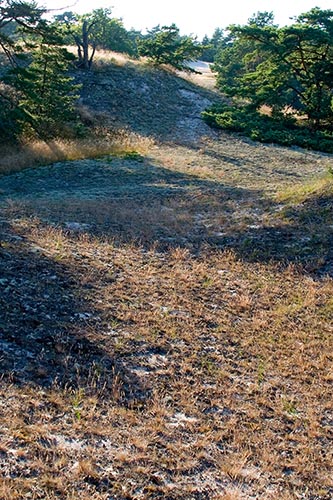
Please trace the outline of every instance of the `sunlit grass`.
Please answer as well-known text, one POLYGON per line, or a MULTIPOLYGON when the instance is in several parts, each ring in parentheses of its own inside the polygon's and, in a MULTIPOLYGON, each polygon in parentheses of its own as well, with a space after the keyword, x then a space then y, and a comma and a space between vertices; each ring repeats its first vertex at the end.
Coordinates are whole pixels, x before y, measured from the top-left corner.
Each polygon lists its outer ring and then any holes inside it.
POLYGON ((76 139, 55 139, 48 141, 35 141, 24 144, 15 146, 7 146, 0 148, 0 173, 8 173, 18 171, 28 167, 32 167, 49 164, 61 161, 70 161, 88 158, 97 158, 109 154, 116 154, 132 152, 134 151, 141 154, 146 153, 153 142, 148 138, 143 137, 137 134, 122 130, 111 132, 105 129, 96 129, 87 137, 76 139))
POLYGON ((319 197, 325 195, 333 195, 333 177, 331 172, 327 172, 322 175, 318 178, 313 179, 301 184, 294 186, 290 186, 282 191, 278 192, 275 199, 279 202, 298 204, 315 197, 319 197))
MULTIPOLYGON (((0 364, 1 368, 0 499, 129 500, 244 500, 250 498, 264 500, 328 499, 333 491, 331 431, 333 281, 328 273, 330 264, 331 204, 325 201, 320 210, 308 208, 317 218, 309 225, 307 211, 297 204, 315 200, 332 191, 332 180, 323 174, 330 164, 327 156, 246 142, 236 136, 222 133, 217 140, 209 139, 191 145, 153 144, 150 139, 124 130, 112 133, 97 128, 88 139, 37 142, 2 152, 0 164, 8 158, 8 172, 43 163, 106 156, 95 161, 66 163, 2 178, 2 214, 0 222, 0 364), (301 264, 323 257, 323 274, 308 272, 301 264)), ((82 106, 80 116, 93 129, 103 117, 82 106)), ((160 121, 168 118, 166 110, 160 121)))

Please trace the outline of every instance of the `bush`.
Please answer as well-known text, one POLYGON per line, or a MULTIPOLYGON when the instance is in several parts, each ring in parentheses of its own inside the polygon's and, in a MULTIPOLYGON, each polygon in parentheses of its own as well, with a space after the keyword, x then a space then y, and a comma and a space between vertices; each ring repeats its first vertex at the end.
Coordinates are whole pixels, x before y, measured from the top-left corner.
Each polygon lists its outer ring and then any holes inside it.
POLYGON ((274 143, 289 146, 295 145, 303 148, 316 150, 333 153, 333 134, 328 131, 315 131, 303 126, 297 124, 296 120, 292 117, 287 117, 283 115, 273 116, 262 115, 256 110, 247 106, 242 107, 223 105, 215 105, 202 113, 203 118, 210 126, 241 133, 255 141, 266 143, 274 143))
POLYGON ((65 136, 79 130, 79 124, 77 112, 75 107, 78 97, 79 86, 74 84, 74 79, 68 75, 69 64, 74 57, 61 46, 41 44, 33 49, 31 55, 30 65, 18 67, 8 74, 7 79, 19 96, 17 105, 18 111, 17 122, 26 135, 43 139, 48 139, 58 136, 65 136))
POLYGON ((20 114, 18 107, 18 100, 14 90, 11 87, 0 82, 0 144, 9 142, 13 143, 17 140, 20 135, 21 131, 18 121, 20 114))

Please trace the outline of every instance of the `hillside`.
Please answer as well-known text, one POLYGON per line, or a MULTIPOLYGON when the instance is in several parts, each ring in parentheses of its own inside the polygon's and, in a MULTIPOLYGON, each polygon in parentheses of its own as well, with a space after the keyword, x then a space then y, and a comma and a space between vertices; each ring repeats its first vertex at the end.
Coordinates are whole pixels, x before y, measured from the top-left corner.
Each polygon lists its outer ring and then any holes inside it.
POLYGON ((25 499, 136 500, 143 499, 285 499, 328 500, 333 497, 332 466, 333 413, 332 406, 333 233, 331 155, 255 143, 227 133, 213 131, 199 119, 202 109, 221 97, 212 89, 210 76, 186 78, 135 63, 101 62, 95 72, 78 76, 83 85, 81 105, 87 119, 135 133, 141 150, 93 159, 61 162, 0 177, 0 329, 1 371, 0 498, 6 500, 25 499))
POLYGON ((153 137, 160 141, 181 142, 199 140, 201 136, 211 134, 209 129, 200 118, 200 114, 203 109, 219 99, 216 93, 198 86, 183 78, 176 78, 174 74, 133 63, 124 63, 112 67, 101 65, 97 71, 91 74, 85 73, 80 75, 79 82, 83 83, 82 96, 82 102, 95 111, 103 113, 119 126, 128 127, 131 131, 146 136, 153 137))

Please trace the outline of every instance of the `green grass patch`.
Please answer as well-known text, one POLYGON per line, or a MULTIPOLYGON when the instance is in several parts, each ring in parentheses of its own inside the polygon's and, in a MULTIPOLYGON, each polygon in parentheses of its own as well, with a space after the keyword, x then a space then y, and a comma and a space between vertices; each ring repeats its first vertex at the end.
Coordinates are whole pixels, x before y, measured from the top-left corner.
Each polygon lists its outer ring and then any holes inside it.
POLYGON ((292 186, 289 187, 283 191, 277 193, 276 198, 277 201, 289 204, 300 204, 310 200, 316 199, 329 196, 332 197, 333 193, 333 177, 330 172, 322 177, 303 184, 302 185, 292 186))

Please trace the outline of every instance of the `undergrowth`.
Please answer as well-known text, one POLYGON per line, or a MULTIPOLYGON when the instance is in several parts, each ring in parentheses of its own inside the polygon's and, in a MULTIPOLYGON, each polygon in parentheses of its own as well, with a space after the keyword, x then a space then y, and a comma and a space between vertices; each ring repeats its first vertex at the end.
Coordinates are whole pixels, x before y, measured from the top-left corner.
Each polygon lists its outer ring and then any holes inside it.
POLYGON ((202 113, 203 118, 210 126, 241 133, 255 141, 266 143, 275 143, 287 146, 298 146, 303 148, 332 153, 333 151, 333 132, 310 129, 298 124, 291 116, 282 116, 275 117, 262 114, 248 107, 231 107, 227 104, 220 104, 213 106, 202 113))

